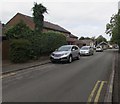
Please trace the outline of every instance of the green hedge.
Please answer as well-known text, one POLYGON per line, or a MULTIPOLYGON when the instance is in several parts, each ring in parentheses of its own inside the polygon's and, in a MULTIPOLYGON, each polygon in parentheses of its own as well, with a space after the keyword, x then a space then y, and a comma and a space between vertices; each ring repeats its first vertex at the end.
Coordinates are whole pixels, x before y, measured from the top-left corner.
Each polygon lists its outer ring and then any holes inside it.
POLYGON ((65 44, 67 44, 66 39, 66 38, 62 33, 50 31, 49 32, 43 33, 41 39, 41 54, 49 54, 56 49, 61 46, 65 44))
POLYGON ((10 60, 15 63, 20 63, 25 62, 31 59, 39 59, 40 56, 44 55, 48 55, 56 49, 61 46, 65 44, 67 44, 66 39, 66 37, 62 34, 58 32, 56 32, 50 31, 50 32, 39 34, 35 34, 35 33, 29 37, 27 38, 29 39, 22 39, 24 38, 18 39, 11 39, 10 48, 10 60))
POLYGON ((19 63, 26 62, 28 59, 29 61, 30 49, 31 45, 30 41, 29 41, 25 39, 13 39, 15 40, 11 40, 10 47, 10 60, 15 63, 19 63))

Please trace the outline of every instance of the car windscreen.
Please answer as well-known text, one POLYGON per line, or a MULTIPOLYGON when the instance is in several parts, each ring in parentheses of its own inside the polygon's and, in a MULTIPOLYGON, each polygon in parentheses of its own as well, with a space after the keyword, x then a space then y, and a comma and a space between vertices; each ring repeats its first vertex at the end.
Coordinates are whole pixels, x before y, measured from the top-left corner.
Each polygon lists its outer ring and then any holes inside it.
POLYGON ((66 47, 64 46, 59 48, 58 47, 58 51, 68 51, 72 48, 67 46, 66 47))
POLYGON ((82 47, 81 50, 89 50, 89 47, 82 47))
POLYGON ((95 48, 102 48, 99 46, 97 47, 95 48))

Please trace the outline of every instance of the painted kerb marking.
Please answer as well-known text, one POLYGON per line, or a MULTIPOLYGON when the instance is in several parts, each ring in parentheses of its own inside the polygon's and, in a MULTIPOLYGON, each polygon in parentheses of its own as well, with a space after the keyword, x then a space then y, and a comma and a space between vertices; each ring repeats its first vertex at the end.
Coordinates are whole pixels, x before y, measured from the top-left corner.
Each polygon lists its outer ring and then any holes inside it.
POLYGON ((97 103, 99 100, 100 95, 103 87, 106 82, 107 84, 107 81, 102 81, 98 80, 95 85, 89 97, 88 98, 88 102, 87 100, 88 104, 92 102, 92 99, 94 102, 94 104, 98 104, 97 103), (95 97, 95 99, 93 99, 93 97, 94 95, 95 97), (95 94, 95 92, 97 92, 96 95, 95 94), (98 92, 97 90, 98 88, 98 92))

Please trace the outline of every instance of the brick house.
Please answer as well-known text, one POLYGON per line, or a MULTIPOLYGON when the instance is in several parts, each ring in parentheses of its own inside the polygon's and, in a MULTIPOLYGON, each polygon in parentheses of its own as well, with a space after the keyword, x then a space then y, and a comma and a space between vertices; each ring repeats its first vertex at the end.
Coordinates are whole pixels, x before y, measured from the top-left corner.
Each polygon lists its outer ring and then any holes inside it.
MULTIPOLYGON (((67 43, 70 44, 76 44, 76 42, 78 39, 78 37, 73 35, 74 34, 72 34, 67 30, 60 26, 46 21, 44 21, 43 30, 43 32, 53 31, 58 32, 60 32, 64 34, 66 38, 67 43)), ((22 20, 31 30, 34 30, 35 26, 33 19, 34 18, 20 13, 18 13, 6 23, 3 28, 3 35, 4 33, 4 32, 8 30, 10 28, 15 25, 22 20)), ((9 44, 9 42, 10 41, 6 40, 6 36, 5 35, 1 37, 5 39, 2 39, 2 59, 4 60, 8 59, 9 44)))
POLYGON ((90 46, 94 47, 94 41, 91 39, 84 39, 79 41, 81 41, 81 43, 85 43, 82 45, 90 46))
MULTIPOLYGON (((67 39, 68 44, 74 44, 75 42, 74 41, 79 38, 73 35, 67 30, 60 26, 46 21, 44 21, 43 30, 43 32, 53 31, 57 32, 61 32, 62 33, 66 36, 66 41, 67 39)), ((18 22, 22 20, 30 29, 34 30, 35 26, 33 19, 34 18, 20 13, 17 13, 11 20, 6 23, 4 30, 6 31, 11 27, 18 23, 18 22)))

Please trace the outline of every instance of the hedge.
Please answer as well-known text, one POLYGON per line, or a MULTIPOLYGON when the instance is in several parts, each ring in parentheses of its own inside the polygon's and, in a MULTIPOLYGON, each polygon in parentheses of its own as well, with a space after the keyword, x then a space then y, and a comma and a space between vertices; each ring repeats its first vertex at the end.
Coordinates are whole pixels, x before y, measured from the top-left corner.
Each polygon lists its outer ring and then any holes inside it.
POLYGON ((12 41, 11 39, 10 46, 10 60, 15 63, 20 63, 25 62, 29 60, 30 50, 31 45, 30 41, 29 41, 25 39, 13 39, 12 41))
POLYGON ((66 38, 62 33, 50 31, 49 32, 43 33, 41 39, 41 54, 49 54, 56 49, 61 46, 67 44, 66 39, 66 38))

